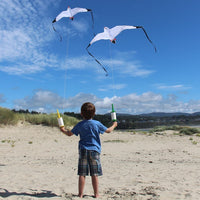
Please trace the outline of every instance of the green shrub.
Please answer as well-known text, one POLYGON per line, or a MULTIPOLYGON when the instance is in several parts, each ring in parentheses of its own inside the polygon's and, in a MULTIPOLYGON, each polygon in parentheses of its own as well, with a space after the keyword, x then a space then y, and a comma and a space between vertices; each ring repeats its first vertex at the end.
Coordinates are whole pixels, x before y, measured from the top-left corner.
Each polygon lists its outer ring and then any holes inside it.
POLYGON ((180 130, 180 134, 188 135, 192 135, 198 133, 199 133, 199 129, 196 128, 184 127, 180 130))
POLYGON ((165 126, 159 126, 155 127, 151 130, 148 132, 152 133, 157 132, 161 132, 167 130, 167 127, 165 126))

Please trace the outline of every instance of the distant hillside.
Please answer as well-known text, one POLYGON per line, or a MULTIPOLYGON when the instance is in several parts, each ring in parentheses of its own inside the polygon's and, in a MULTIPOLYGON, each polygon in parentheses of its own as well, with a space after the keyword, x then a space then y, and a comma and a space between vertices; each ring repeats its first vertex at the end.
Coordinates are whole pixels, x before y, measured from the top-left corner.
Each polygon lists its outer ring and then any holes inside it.
MULTIPOLYGON (((173 113, 157 112, 153 112, 151 113, 147 113, 135 115, 131 114, 121 113, 117 113, 118 116, 123 117, 134 116, 149 117, 167 117, 182 116, 200 116, 200 112, 190 113, 175 112, 173 113)), ((108 114, 104 114, 106 115, 110 115, 110 113, 106 113, 108 114)))
POLYGON ((144 116, 157 117, 165 117, 180 116, 189 116, 194 114, 184 113, 178 112, 172 113, 158 112, 152 112, 154 113, 140 114, 140 116, 144 116))
MULTIPOLYGON (((147 128, 151 128, 156 126, 171 125, 180 125, 184 126, 191 125, 200 125, 200 112, 192 113, 183 113, 179 112, 171 113, 158 112, 154 112, 154 113, 143 114, 137 115, 131 115, 127 114, 117 113, 118 124, 118 128, 121 129, 132 129, 147 128)), ((99 114, 98 119, 102 120, 106 122, 110 121, 110 113, 108 113, 104 116, 103 120, 99 114)))

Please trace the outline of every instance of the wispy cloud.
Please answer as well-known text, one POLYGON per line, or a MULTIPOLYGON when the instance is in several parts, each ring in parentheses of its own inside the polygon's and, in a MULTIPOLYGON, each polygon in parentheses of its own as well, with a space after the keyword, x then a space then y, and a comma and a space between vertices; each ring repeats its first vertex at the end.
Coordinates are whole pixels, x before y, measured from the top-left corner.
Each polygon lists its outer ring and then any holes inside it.
MULTIPOLYGON (((60 59, 53 54, 49 52, 47 47, 49 42, 56 38, 51 26, 52 20, 48 8, 54 6, 59 5, 60 0, 56 1, 50 0, 44 3, 38 0, 31 1, 31 0, 18 1, 12 0, 2 0, 0 3, 0 16, 2 20, 0 22, 1 29, 0 32, 1 43, 0 48, 0 71, 6 72, 6 73, 18 75, 36 73, 44 70, 49 67, 58 67, 60 59)), ((72 24, 76 31, 86 31, 88 27, 85 21, 76 22, 72 24)), ((68 31, 73 30, 72 27, 67 29, 68 31)))
POLYGON ((119 90, 123 89, 128 85, 124 84, 110 84, 112 85, 107 85, 99 88, 99 91, 103 91, 101 92, 112 90, 119 90))
POLYGON ((112 70, 112 68, 115 72, 119 71, 121 75, 126 75, 133 77, 146 77, 150 75, 156 71, 148 69, 147 69, 143 66, 141 62, 136 59, 135 52, 131 51, 130 52, 126 51, 127 52, 122 52, 114 51, 114 55, 109 59, 105 59, 104 61, 105 65, 109 66, 110 70, 112 70))
POLYGON ((3 94, 0 94, 0 103, 5 103, 6 101, 6 100, 3 94))
POLYGON ((184 84, 171 85, 157 84, 156 87, 161 90, 171 90, 175 91, 186 90, 191 89, 191 87, 183 85, 184 84))

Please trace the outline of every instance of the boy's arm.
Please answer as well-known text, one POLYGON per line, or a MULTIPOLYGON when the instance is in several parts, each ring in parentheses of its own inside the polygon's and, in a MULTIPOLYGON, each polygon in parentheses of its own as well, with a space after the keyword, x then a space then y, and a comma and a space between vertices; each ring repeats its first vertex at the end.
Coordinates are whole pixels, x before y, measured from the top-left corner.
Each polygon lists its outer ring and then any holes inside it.
POLYGON ((67 130, 63 127, 60 128, 60 129, 64 134, 68 136, 72 136, 74 134, 69 130, 67 130))
POLYGON ((117 122, 113 122, 113 125, 108 128, 105 132, 108 133, 112 132, 117 126, 117 122))

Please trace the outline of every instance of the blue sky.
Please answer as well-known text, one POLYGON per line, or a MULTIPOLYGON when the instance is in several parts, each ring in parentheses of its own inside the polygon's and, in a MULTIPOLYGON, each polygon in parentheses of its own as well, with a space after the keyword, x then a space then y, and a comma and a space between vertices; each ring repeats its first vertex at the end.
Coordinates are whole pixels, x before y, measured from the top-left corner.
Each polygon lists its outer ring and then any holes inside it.
POLYGON ((112 102, 118 112, 135 114, 155 112, 186 112, 190 113, 200 111, 199 75, 200 69, 200 61, 199 57, 200 47, 200 28, 199 24, 200 18, 200 0, 194 0, 117 0, 67 0, 0 0, 0 81, 0 106, 12 109, 26 109, 49 113, 54 112, 58 109, 62 112, 67 111, 79 112, 81 104, 89 100, 96 105, 97 112, 102 114, 110 111, 112 102), (78 7, 93 9, 95 34, 102 32, 105 26, 111 28, 117 25, 134 25, 143 26, 159 52, 155 53, 141 29, 124 31, 117 36, 116 44, 112 44, 109 40, 99 41, 93 44, 89 50, 107 69, 110 75, 106 77, 101 67, 87 54, 86 47, 93 38, 92 22, 90 13, 82 13, 75 15, 73 22, 68 18, 64 18, 55 23, 55 28, 62 34, 63 41, 59 42, 59 36, 53 30, 51 21, 62 11, 66 10, 69 5, 71 8, 78 7))

